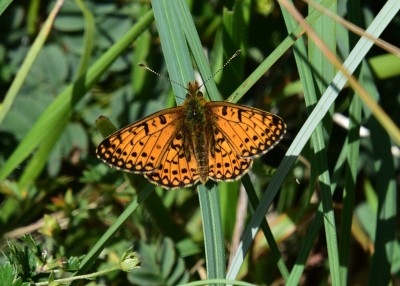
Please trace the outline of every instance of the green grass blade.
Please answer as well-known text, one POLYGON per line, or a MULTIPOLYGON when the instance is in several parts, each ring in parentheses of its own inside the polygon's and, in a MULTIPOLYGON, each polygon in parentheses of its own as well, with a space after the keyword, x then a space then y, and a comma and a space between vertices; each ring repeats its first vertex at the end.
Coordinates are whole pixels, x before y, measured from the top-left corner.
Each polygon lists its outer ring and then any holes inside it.
MULTIPOLYGON (((323 215, 329 262, 329 267, 333 285, 340 285, 340 278, 339 255, 335 220, 333 208, 331 184, 327 159, 327 152, 324 137, 324 132, 331 132, 324 127, 327 125, 331 128, 331 116, 328 123, 326 119, 324 125, 320 122, 311 138, 316 166, 316 174, 320 174, 318 178, 323 209, 324 217, 323 215)), ((317 102, 318 95, 322 94, 327 87, 327 83, 331 82, 335 72, 335 68, 325 56, 318 46, 309 40, 309 52, 308 56, 310 64, 314 71, 314 75, 313 79, 316 86, 312 91, 308 90, 304 90, 306 106, 310 110, 317 102)), ((313 26, 315 31, 333 53, 335 53, 336 47, 336 37, 335 22, 324 14, 313 26)), ((331 11, 335 11, 337 3, 330 6, 325 6, 331 11)), ((304 68, 310 65, 303 61, 304 68)), ((330 112, 332 117, 333 108, 331 108, 330 112)))
MULTIPOLYGON (((275 240, 271 229, 268 224, 266 220, 261 221, 261 228, 267 240, 269 246, 282 276, 286 281, 289 277, 289 272, 283 259, 280 253, 279 248, 275 240)), ((247 194, 248 194, 249 200, 254 211, 258 207, 259 201, 248 174, 246 174, 242 179, 243 185, 245 186, 247 194)))
POLYGON ((221 216, 219 192, 216 184, 210 189, 200 184, 198 188, 199 199, 202 216, 204 235, 205 250, 207 265, 207 273, 209 279, 224 277, 226 269, 225 266, 225 250, 224 239, 222 231, 222 221, 221 216))
POLYGON ((323 223, 323 212, 322 203, 321 203, 316 214, 314 219, 311 224, 307 234, 301 245, 298 256, 291 272, 289 278, 286 282, 286 285, 299 285, 306 263, 316 238, 319 234, 323 223))
POLYGON ((4 119, 11 107, 14 102, 19 90, 22 86, 26 79, 31 68, 46 40, 51 30, 54 20, 62 5, 63 1, 58 1, 47 19, 29 51, 25 58, 25 59, 17 73, 6 95, 4 100, 0 106, 0 125, 4 119))
MULTIPOLYGON (((344 152, 346 157, 344 162, 345 172, 345 187, 343 191, 343 208, 341 220, 342 224, 340 229, 341 237, 339 244, 341 285, 346 285, 348 277, 350 264, 351 242, 351 229, 353 221, 353 215, 354 211, 358 161, 359 159, 360 137, 360 128, 362 104, 359 97, 353 95, 349 109, 349 121, 348 132, 342 152, 344 152)), ((352 1, 348 6, 348 19, 359 26, 362 22, 361 8, 360 1, 352 1)), ((354 35, 349 34, 343 39, 349 39, 348 41, 344 41, 348 46, 356 44, 356 39, 354 35)), ((366 81, 362 71, 367 68, 367 66, 364 60, 359 73, 360 83, 364 85, 363 81, 366 81)), ((332 183, 332 190, 336 189, 335 188, 332 183)), ((338 180, 335 180, 335 187, 338 180)), ((338 162, 342 159, 339 157, 338 162)), ((347 30, 345 31, 347 35, 347 30)))
MULTIPOLYGON (((211 72, 210 65, 207 60, 205 56, 204 51, 201 44, 199 36, 197 33, 190 11, 185 1, 178 0, 174 2, 179 13, 179 18, 182 29, 186 37, 193 56, 203 80, 210 78, 212 74, 211 72)), ((220 99, 218 90, 214 80, 209 80, 205 85, 207 90, 207 94, 211 100, 215 100, 220 99)))
POLYGON ((26 188, 33 180, 39 176, 46 164, 49 154, 49 150, 51 150, 54 146, 63 132, 64 129, 67 123, 67 119, 60 123, 60 125, 52 132, 45 139, 38 149, 30 159, 28 164, 24 169, 22 174, 18 182, 18 188, 22 189, 26 188))
POLYGON ((79 66, 76 75, 77 79, 85 73, 89 65, 89 64, 93 50, 95 35, 95 24, 93 16, 89 9, 87 8, 82 0, 76 0, 75 2, 80 9, 84 17, 85 25, 85 29, 83 43, 83 53, 80 59, 79 66))
POLYGON ((391 152, 391 146, 390 139, 387 134, 375 120, 368 125, 370 126, 373 146, 376 159, 375 166, 377 175, 378 209, 377 225, 374 246, 374 253, 372 259, 371 272, 369 278, 369 285, 375 285, 380 284, 385 285, 389 284, 391 273, 391 266, 395 252, 394 251, 397 242, 396 237, 396 218, 397 210, 396 203, 397 199, 396 176, 394 171, 393 158, 391 152))
MULTIPOLYGON (((235 102, 240 99, 257 80, 294 44, 296 39, 301 36, 302 31, 298 26, 294 32, 283 41, 263 62, 236 90, 227 100, 235 102)), ((256 210, 250 222, 255 221, 262 221, 267 210, 267 208, 263 208, 260 206, 268 202, 268 206, 275 196, 280 186, 291 167, 295 163, 295 158, 286 157, 282 162, 277 174, 273 178, 267 190, 264 194, 259 205, 256 210)), ((239 271, 240 267, 244 260, 245 256, 243 253, 246 253, 256 232, 254 229, 251 233, 251 224, 249 225, 245 232, 242 242, 239 246, 227 275, 227 279, 233 279, 239 271), (246 250, 242 252, 244 248, 246 250)), ((306 19, 308 23, 314 23, 321 14, 315 11, 309 15, 306 19)), ((282 264, 280 268, 283 275, 286 272, 282 264)), ((298 146, 300 147, 297 152, 300 153, 302 146, 298 146)))
MULTIPOLYGON (((391 140, 386 131, 368 109, 364 106, 363 112, 369 120, 368 125, 370 131, 373 151, 375 159, 373 163, 376 175, 376 189, 378 201, 378 206, 376 218, 376 224, 374 246, 374 252, 372 256, 371 270, 369 277, 368 285, 390 285, 392 271, 391 267, 396 264, 395 258, 398 241, 396 237, 396 231, 397 225, 396 223, 398 210, 396 205, 397 197, 396 176, 394 162, 394 158, 391 152, 391 140)), ((377 87, 367 80, 364 84, 365 87, 375 100, 379 101, 379 93, 377 87)), ((370 78, 374 75, 368 70, 364 73, 366 79, 370 78)))
MULTIPOLYGON (((156 22, 161 41, 161 45, 163 50, 165 59, 170 79, 171 79, 185 86, 194 79, 193 68, 192 68, 190 55, 182 29, 178 17, 182 17, 182 15, 178 15, 174 2, 159 0, 161 1, 152 1, 152 5, 154 12, 156 22)), ((187 91, 180 86, 172 83, 172 87, 178 104, 182 104, 182 103, 186 96, 187 91)))
POLYGON ((249 283, 247 282, 234 280, 220 279, 206 279, 208 280, 195 281, 180 285, 181 286, 196 286, 213 285, 213 283, 216 284, 228 285, 241 286, 256 286, 256 284, 249 283))
POLYGON ((355 195, 355 187, 357 176, 357 163, 359 159, 359 148, 360 144, 359 135, 359 130, 361 119, 361 101, 359 97, 354 96, 350 105, 349 114, 350 121, 348 138, 344 147, 347 151, 346 167, 347 165, 345 180, 345 187, 343 195, 343 205, 341 233, 341 238, 339 248, 339 252, 341 263, 340 268, 341 282, 342 286, 346 284, 348 271, 349 267, 351 234, 351 228, 354 209, 355 195))
MULTIPOLYGON (((312 41, 308 41, 309 53, 309 60, 318 76, 314 78, 317 89, 321 95, 327 87, 327 83, 331 82, 335 73, 335 68, 332 63, 328 61, 323 53, 317 45, 312 41)), ((336 22, 332 19, 325 15, 321 15, 317 22, 312 26, 319 36, 321 38, 331 51, 335 53, 336 47, 336 22)), ((324 6, 326 9, 335 14, 337 9, 337 1, 335 1, 329 5, 324 6)), ((309 5, 309 12, 312 13, 316 9, 309 5)), ((322 2, 324 1, 319 0, 314 2, 318 3, 322 2)))
POLYGON ((5 1, 0 1, 0 15, 2 15, 5 10, 13 1, 14 0, 3 0, 5 1))

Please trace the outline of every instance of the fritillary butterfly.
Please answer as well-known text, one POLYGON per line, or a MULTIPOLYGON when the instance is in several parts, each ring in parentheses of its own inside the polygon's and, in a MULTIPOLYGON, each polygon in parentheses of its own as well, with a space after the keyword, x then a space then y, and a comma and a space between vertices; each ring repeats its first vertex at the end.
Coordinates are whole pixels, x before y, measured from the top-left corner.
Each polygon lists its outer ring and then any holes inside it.
POLYGON ((143 174, 152 182, 164 188, 168 189, 188 187, 200 182, 204 184, 210 179, 214 181, 230 181, 237 180, 245 174, 251 166, 254 158, 266 153, 274 147, 283 137, 286 127, 284 122, 279 116, 254 108, 222 101, 206 101, 197 82, 191 82, 188 86, 188 92, 183 105, 159 111, 119 130, 102 141, 97 149, 97 156, 104 162, 111 166, 124 171, 143 174))

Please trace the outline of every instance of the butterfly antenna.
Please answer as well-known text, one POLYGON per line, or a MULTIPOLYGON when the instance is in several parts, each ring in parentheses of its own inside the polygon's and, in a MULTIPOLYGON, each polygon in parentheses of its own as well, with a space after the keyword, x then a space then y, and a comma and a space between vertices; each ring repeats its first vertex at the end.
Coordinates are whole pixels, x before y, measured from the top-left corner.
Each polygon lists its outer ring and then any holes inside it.
POLYGON ((138 66, 146 69, 156 75, 169 81, 170 82, 182 87, 187 90, 188 90, 187 88, 180 83, 171 79, 170 78, 155 71, 150 68, 146 65, 142 63, 139 63, 138 66))
POLYGON ((199 88, 203 86, 207 82, 211 79, 224 68, 236 57, 241 53, 241 50, 237 50, 225 63, 225 64, 216 71, 208 78, 207 78, 199 88))

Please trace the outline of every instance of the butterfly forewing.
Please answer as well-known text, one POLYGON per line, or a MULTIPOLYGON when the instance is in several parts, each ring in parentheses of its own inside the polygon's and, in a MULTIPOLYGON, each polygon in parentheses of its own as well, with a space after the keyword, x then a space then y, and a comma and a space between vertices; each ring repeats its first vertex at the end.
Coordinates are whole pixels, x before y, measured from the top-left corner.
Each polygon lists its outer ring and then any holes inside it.
POLYGON ((143 119, 125 127, 112 134, 101 142, 96 151, 99 158, 108 164, 124 171, 139 173, 144 173, 154 171, 159 165, 172 140, 176 135, 182 122, 182 111, 181 107, 177 107, 164 110, 151 115, 143 119))
POLYGON ((278 116, 258 109, 225 102, 208 102, 214 118, 213 122, 218 129, 223 135, 235 151, 238 156, 244 158, 253 158, 261 155, 267 152, 277 144, 282 138, 285 132, 285 124, 282 119, 278 116))

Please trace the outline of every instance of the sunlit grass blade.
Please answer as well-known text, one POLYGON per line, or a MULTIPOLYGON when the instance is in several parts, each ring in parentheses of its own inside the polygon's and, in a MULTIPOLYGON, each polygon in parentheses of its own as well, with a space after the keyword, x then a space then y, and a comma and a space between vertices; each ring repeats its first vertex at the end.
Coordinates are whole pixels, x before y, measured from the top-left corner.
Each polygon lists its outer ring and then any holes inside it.
MULTIPOLYGON (((191 65, 191 60, 190 55, 182 29, 178 17, 182 17, 182 15, 176 15, 177 12, 174 3, 167 1, 161 1, 152 1, 152 5, 160 38, 165 60, 169 74, 169 78, 185 86, 186 86, 188 82, 194 80, 193 68, 191 65)), ((172 87, 178 104, 182 104, 182 103, 186 96, 187 91, 180 86, 172 83, 172 87)))
MULTIPOLYGON (((341 285, 346 285, 348 277, 350 265, 351 239, 352 226, 355 201, 357 174, 357 169, 359 157, 360 137, 360 123, 362 119, 361 115, 362 105, 360 98, 356 95, 352 95, 349 111, 349 120, 348 133, 342 151, 346 158, 343 163, 340 155, 336 165, 345 168, 345 187, 343 191, 343 210, 341 220, 341 228, 340 230, 341 238, 339 242, 340 272, 341 285)), ((354 1, 348 5, 348 11, 347 15, 348 19, 355 23, 360 25, 362 22, 360 2, 354 1)), ((345 46, 351 48, 356 42, 356 38, 350 34, 344 39, 345 46)), ((361 68, 357 73, 361 83, 366 79, 364 71, 367 67, 365 61, 361 64, 361 68)), ((335 178, 335 183, 331 186, 334 191, 338 181, 335 178)))
MULTIPOLYGON (((175 1, 176 8, 179 12, 179 19, 181 26, 186 38, 198 68, 203 80, 206 80, 210 78, 212 74, 211 72, 210 65, 207 60, 205 56, 204 51, 201 44, 199 36, 197 33, 190 11, 187 6, 186 2, 182 1, 175 1)), ((209 80, 205 85, 207 90, 207 94, 211 100, 218 100, 219 98, 218 94, 219 94, 214 80, 209 80)))
POLYGON ((5 10, 13 1, 14 0, 4 0, 6 1, 1 1, 0 4, 0 15, 2 15, 5 10))

